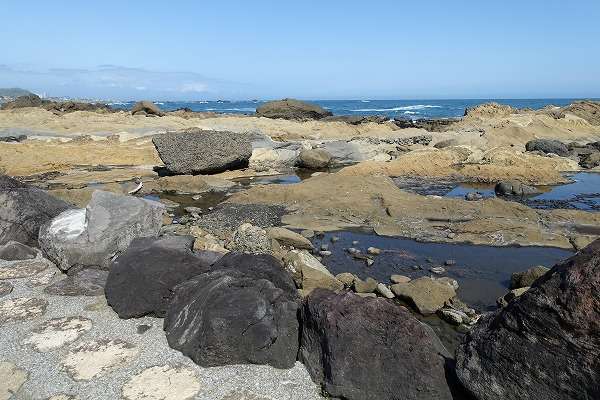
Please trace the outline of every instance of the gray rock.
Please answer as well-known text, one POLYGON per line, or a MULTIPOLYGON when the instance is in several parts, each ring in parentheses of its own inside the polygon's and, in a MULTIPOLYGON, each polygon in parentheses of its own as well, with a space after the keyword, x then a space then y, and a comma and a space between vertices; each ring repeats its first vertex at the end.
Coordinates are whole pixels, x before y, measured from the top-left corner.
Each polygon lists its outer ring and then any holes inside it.
POLYGON ((500 196, 524 196, 540 194, 541 192, 540 190, 532 186, 526 185, 514 180, 500 181, 495 187, 495 193, 500 196))
POLYGON ((258 107, 256 111, 257 116, 275 119, 308 120, 313 119, 320 119, 325 117, 332 116, 332 113, 324 109, 317 105, 292 99, 285 99, 281 100, 267 102, 258 107))
POLYGON ((164 322, 164 327, 169 345, 185 354, 198 364, 205 367, 235 364, 267 364, 279 368, 290 368, 295 364, 298 347, 298 302, 296 290, 288 274, 273 257, 246 255, 236 253, 222 257, 211 272, 199 275, 177 286, 164 322))
POLYGON ((9 282, 0 282, 0 297, 4 296, 12 292, 13 288, 13 285, 9 282))
POLYGON ((152 140, 157 151, 167 170, 173 174, 208 174, 247 167, 252 153, 252 146, 249 136, 245 134, 229 132, 205 131, 195 128, 154 136, 152 140))
POLYGON ((100 296, 104 294, 104 289, 108 275, 108 271, 95 268, 88 268, 77 271, 71 276, 69 276, 48 286, 44 290, 45 293, 53 295, 66 296, 100 296))
POLYGON ((302 325, 299 358, 305 365, 313 381, 322 386, 323 390, 328 396, 350 400, 381 400, 400 399, 429 400, 452 399, 446 376, 446 360, 450 355, 430 328, 416 319, 406 309, 383 298, 364 298, 352 293, 335 294, 326 290, 318 289, 305 299, 300 315, 302 325))
POLYGON ((303 150, 300 154, 298 160, 298 166, 309 169, 322 169, 328 167, 332 158, 332 156, 324 149, 317 148, 313 149, 303 150))
POLYGON ((0 136, 0 142, 21 142, 27 140, 27 136, 25 135, 10 135, 8 136, 0 136))
POLYGON ((133 239, 140 237, 148 237, 157 236, 161 227, 164 207, 158 203, 129 196, 122 196, 107 192, 95 191, 86 209, 77 209, 64 212, 44 225, 40 230, 39 244, 46 256, 65 272, 75 265, 109 267, 112 259, 127 248, 133 239))
POLYGON ((121 318, 135 318, 148 315, 164 318, 175 286, 199 274, 209 271, 211 264, 192 251, 194 238, 190 236, 166 236, 158 238, 140 238, 133 241, 127 250, 113 261, 105 288, 106 301, 121 318))
POLYGON ((478 201, 483 199, 483 195, 481 193, 477 192, 470 192, 465 195, 465 199, 468 201, 478 201))
POLYGON ((268 229, 267 230, 267 234, 270 238, 278 241, 282 245, 289 246, 293 247, 297 249, 303 249, 312 250, 313 246, 311 242, 306 238, 302 235, 285 228, 279 227, 273 227, 268 229))
POLYGON ((22 244, 17 242, 11 241, 4 245, 0 245, 0 260, 12 261, 21 260, 34 259, 37 255, 37 251, 28 246, 22 244))
POLYGON ((548 272, 550 269, 546 267, 542 266, 535 266, 525 271, 513 273, 511 276, 510 289, 516 289, 525 287, 529 287, 539 278, 548 272))
POLYGON ((13 241, 32 246, 37 246, 38 234, 41 226, 62 212, 70 208, 69 204, 52 196, 40 189, 23 183, 4 175, 0 175, 0 245, 13 241))
POLYGON ((566 145, 558 140, 540 139, 535 139, 526 143, 525 147, 527 151, 539 151, 546 154, 551 153, 556 154, 560 156, 569 156, 569 151, 566 145))

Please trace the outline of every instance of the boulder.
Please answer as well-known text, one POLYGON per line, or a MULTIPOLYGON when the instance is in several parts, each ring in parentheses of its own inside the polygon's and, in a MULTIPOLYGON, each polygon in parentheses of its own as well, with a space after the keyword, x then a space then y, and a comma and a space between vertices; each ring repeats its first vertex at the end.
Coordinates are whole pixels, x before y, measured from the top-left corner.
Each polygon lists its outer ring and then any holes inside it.
POLYGON ((407 283, 400 283, 392 285, 391 289, 394 294, 402 300, 406 301, 414 305, 420 314, 425 315, 430 315, 435 313, 444 306, 444 303, 456 295, 454 288, 448 284, 429 277, 423 277, 411 281, 407 283))
POLYGON ((293 250, 284 255, 284 263, 285 267, 291 274, 298 288, 302 289, 302 294, 306 295, 316 288, 324 288, 336 291, 344 289, 344 284, 331 274, 324 265, 320 263, 317 259, 306 251, 293 250))
POLYGON ((211 264, 191 250, 195 239, 190 236, 164 236, 159 238, 139 238, 132 241, 128 249, 117 257, 112 263, 105 288, 106 301, 121 318, 135 318, 147 315, 164 318, 175 286, 201 273, 208 272, 211 264))
POLYGON ((349 292, 338 294, 318 288, 305 298, 300 313, 302 327, 299 360, 304 363, 313 381, 321 385, 328 396, 350 400, 452 399, 446 376, 445 364, 450 355, 430 328, 416 319, 406 309, 383 298, 361 297, 349 292))
POLYGON ((23 183, 4 175, 0 175, 0 245, 13 241, 32 246, 37 246, 39 228, 50 220, 71 207, 69 204, 52 196, 40 189, 23 183))
POLYGON ((322 169, 328 167, 328 166, 332 158, 332 156, 324 149, 315 148, 317 149, 313 149, 303 150, 300 154, 298 160, 298 166, 308 169, 322 169))
POLYGON ((233 233, 231 241, 227 245, 228 250, 254 254, 271 254, 273 249, 272 240, 267 235, 266 231, 260 227, 248 223, 244 223, 233 233))
POLYGON ((38 251, 30 247, 17 242, 11 241, 4 245, 0 245, 0 260, 11 261, 23 260, 32 259, 36 258, 38 251))
POLYGON ((67 271, 73 266, 97 266, 109 268, 113 258, 127 249, 132 240, 138 237, 148 237, 157 236, 162 225, 162 216, 165 208, 159 203, 129 196, 123 196, 101 191, 95 191, 86 209, 77 209, 65 211, 41 227, 39 238, 39 245, 49 259, 53 261, 60 269, 67 271))
POLYGON ((132 108, 131 113, 134 115, 140 114, 143 115, 150 115, 163 116, 164 114, 157 105, 152 102, 148 101, 140 101, 135 104, 132 108))
POLYGON ((542 192, 540 190, 532 186, 525 185, 518 181, 512 180, 508 180, 506 181, 502 181, 496 184, 495 189, 495 193, 499 196, 527 196, 539 194, 542 192))
POLYGON ((510 289, 516 289, 525 287, 529 287, 539 278, 551 269, 543 266, 535 266, 525 271, 513 273, 511 276, 510 289))
POLYGON ((277 368, 290 368, 294 366, 298 348, 299 326, 297 317, 298 303, 296 291, 287 273, 273 257, 234 254, 225 256, 214 265, 213 271, 196 276, 176 286, 173 297, 164 322, 164 327, 169 345, 185 354, 202 367, 208 367, 235 364, 267 364, 277 368), (254 261, 259 265, 255 268, 254 261), (268 277, 276 278, 269 281, 268 277))
POLYGON ((275 119, 304 120, 320 119, 325 117, 332 116, 333 114, 317 105, 292 99, 285 99, 281 100, 267 102, 258 107, 256 111, 257 116, 275 119))
POLYGON ((377 288, 378 282, 372 278, 368 276, 364 281, 358 278, 355 279, 353 283, 353 288, 355 292, 360 293, 373 293, 377 288))
POLYGON ((535 139, 526 143, 525 147, 527 151, 538 151, 543 153, 548 154, 552 153, 561 156, 569 156, 569 150, 567 146, 563 143, 557 140, 543 139, 535 139))
POLYGON ((312 250, 313 246, 310 240, 301 235, 288 229, 279 227, 272 227, 267 230, 267 235, 272 239, 276 240, 281 245, 293 247, 297 249, 303 249, 312 250))
POLYGON ((579 164, 584 168, 588 169, 595 168, 600 166, 600 151, 595 150, 597 151, 593 152, 583 155, 580 156, 580 160, 579 164))
POLYGON ((252 151, 251 141, 247 135, 238 133, 228 132, 206 131, 195 128, 186 130, 154 136, 152 140, 161 159, 164 163, 167 171, 173 174, 206 174, 222 172, 228 170, 243 168, 248 166, 252 151))
POLYGON ((479 400, 498 399, 527 399, 536 400, 559 399, 600 399, 600 240, 597 240, 574 256, 556 265, 547 273, 536 281, 528 291, 512 301, 505 307, 483 317, 467 335, 457 351, 457 374, 462 384, 479 400))

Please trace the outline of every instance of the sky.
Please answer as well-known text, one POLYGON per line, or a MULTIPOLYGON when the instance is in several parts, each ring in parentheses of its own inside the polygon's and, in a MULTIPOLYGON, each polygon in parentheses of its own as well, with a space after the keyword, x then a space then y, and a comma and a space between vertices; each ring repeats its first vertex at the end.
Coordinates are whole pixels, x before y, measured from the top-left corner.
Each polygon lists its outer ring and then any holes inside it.
POLYGON ((600 0, 566 1, 544 0, 466 1, 456 0, 400 1, 309 0, 297 1, 152 1, 30 1, 2 0, 0 11, 0 87, 20 87, 48 95, 102 99, 192 100, 297 98, 306 99, 566 98, 600 97, 600 0))

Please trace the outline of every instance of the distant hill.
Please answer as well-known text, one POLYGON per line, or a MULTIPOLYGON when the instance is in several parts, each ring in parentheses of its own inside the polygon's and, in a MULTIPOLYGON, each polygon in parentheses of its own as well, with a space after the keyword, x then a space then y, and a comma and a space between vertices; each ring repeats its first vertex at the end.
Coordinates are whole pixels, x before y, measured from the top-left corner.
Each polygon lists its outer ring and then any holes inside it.
POLYGON ((0 97, 9 97, 14 98, 31 94, 32 93, 24 89, 18 88, 0 88, 0 97))

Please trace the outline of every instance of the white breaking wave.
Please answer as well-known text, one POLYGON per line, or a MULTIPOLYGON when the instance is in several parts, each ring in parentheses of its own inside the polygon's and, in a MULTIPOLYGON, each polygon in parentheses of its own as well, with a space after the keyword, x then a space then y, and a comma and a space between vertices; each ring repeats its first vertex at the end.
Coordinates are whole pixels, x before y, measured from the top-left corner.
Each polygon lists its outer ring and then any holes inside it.
POLYGON ((394 111, 417 110, 421 110, 429 108, 440 108, 443 106, 431 105, 412 105, 408 106, 403 106, 391 108, 371 109, 359 109, 351 110, 349 111, 358 112, 379 112, 394 111))
POLYGON ((404 111, 404 114, 419 114, 419 112, 415 111, 404 111))
POLYGON ((255 108, 207 108, 204 110, 209 111, 231 111, 250 112, 254 112, 255 110, 255 108))

